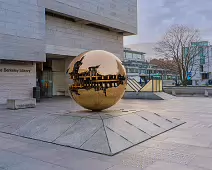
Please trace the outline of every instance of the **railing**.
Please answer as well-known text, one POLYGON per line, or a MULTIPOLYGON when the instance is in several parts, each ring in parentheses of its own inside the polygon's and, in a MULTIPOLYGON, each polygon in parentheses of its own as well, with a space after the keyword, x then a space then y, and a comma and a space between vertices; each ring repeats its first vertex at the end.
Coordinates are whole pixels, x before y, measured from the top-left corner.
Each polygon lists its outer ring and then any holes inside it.
POLYGON ((127 84, 126 92, 162 92, 163 90, 163 81, 161 80, 154 80, 156 79, 151 80, 145 85, 142 87, 136 80, 132 78, 128 78, 127 83, 127 84))

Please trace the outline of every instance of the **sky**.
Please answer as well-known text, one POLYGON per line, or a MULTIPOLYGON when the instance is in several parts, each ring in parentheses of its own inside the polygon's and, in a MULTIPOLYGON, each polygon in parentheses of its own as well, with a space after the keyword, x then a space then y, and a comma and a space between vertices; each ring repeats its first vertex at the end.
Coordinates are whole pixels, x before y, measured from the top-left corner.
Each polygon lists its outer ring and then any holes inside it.
POLYGON ((124 45, 143 43, 156 42, 161 39, 163 35, 170 26, 174 24, 182 24, 191 27, 199 29, 201 32, 203 40, 208 40, 212 42, 212 0, 138 0, 138 34, 135 36, 129 36, 124 39, 124 45))

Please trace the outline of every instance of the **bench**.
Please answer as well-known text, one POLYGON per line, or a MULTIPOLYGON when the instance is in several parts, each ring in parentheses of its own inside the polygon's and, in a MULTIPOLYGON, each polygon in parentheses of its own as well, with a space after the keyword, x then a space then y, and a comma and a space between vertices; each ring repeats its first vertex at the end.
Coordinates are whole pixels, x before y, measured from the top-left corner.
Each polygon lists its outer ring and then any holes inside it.
POLYGON ((8 99, 7 102, 7 108, 10 109, 14 110, 19 109, 31 108, 35 108, 36 106, 36 99, 34 98, 29 98, 25 99, 8 99))

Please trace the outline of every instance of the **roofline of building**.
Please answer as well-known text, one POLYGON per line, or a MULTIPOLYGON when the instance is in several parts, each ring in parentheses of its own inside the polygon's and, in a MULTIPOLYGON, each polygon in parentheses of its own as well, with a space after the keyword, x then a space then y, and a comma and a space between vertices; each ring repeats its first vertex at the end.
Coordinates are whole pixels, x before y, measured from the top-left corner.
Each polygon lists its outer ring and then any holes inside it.
POLYGON ((124 48, 124 52, 129 52, 137 54, 142 54, 143 55, 147 53, 142 52, 129 49, 128 48, 124 48))
POLYGON ((66 14, 55 11, 49 9, 45 9, 45 14, 47 15, 56 17, 67 20, 78 23, 93 27, 101 29, 107 31, 115 32, 124 36, 136 35, 137 33, 138 32, 132 33, 134 32, 130 32, 123 30, 115 28, 102 24, 101 24, 94 22, 86 20, 82 18, 78 18, 73 16, 70 16, 66 14))

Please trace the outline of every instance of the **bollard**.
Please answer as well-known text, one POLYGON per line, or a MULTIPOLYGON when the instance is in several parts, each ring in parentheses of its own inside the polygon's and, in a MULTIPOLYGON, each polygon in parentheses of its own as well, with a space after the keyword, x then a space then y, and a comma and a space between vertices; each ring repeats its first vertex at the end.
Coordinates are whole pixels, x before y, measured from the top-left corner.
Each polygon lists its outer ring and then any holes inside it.
POLYGON ((36 102, 40 102, 40 87, 36 86, 38 87, 33 87, 33 98, 37 99, 36 100, 36 102))
POLYGON ((175 90, 173 88, 172 90, 172 95, 175 96, 176 96, 175 90))
POLYGON ((204 95, 205 97, 209 97, 208 91, 206 89, 204 95))

